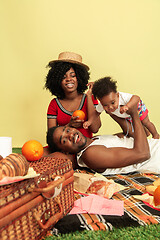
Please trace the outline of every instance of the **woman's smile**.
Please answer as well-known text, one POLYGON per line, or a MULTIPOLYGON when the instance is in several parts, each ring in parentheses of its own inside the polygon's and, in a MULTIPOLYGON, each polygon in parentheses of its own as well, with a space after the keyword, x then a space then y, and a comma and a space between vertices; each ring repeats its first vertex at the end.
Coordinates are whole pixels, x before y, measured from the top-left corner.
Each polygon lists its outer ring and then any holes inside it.
POLYGON ((68 89, 69 87, 69 89, 74 87, 76 85, 73 83, 67 83, 66 85, 68 89))

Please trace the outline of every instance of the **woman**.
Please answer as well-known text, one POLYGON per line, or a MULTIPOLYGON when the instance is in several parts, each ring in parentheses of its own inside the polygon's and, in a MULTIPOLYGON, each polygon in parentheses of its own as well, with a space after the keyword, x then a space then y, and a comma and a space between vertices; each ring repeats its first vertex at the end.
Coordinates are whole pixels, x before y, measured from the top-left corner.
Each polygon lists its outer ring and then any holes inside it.
POLYGON ((90 90, 86 94, 84 93, 87 88, 90 75, 89 72, 89 67, 82 62, 82 57, 78 54, 70 52, 63 52, 59 54, 58 60, 56 60, 49 62, 48 66, 50 69, 46 77, 45 88, 49 90, 51 94, 56 96, 56 98, 52 99, 49 105, 47 113, 47 121, 48 129, 54 126, 58 125, 63 126, 67 125, 78 128, 79 131, 83 133, 84 136, 91 138, 94 133, 98 132, 101 125, 100 117, 95 118, 94 121, 88 129, 84 129, 82 125, 83 120, 77 120, 77 118, 72 116, 73 112, 78 109, 84 111, 85 115, 85 122, 95 110, 95 107, 98 103, 90 93, 90 90))

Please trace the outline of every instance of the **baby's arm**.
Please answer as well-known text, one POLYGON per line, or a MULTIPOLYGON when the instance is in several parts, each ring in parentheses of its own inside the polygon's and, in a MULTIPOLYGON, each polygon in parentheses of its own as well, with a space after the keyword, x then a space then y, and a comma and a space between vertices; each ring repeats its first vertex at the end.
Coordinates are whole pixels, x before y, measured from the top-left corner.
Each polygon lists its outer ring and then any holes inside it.
POLYGON ((96 114, 96 110, 93 102, 92 96, 92 92, 93 82, 91 82, 88 84, 89 88, 86 94, 87 96, 87 101, 88 117, 88 121, 89 121, 88 123, 84 123, 83 126, 84 128, 88 128, 88 126, 93 133, 97 133, 100 127, 101 127, 101 123, 99 115, 96 114))
POLYGON ((83 128, 85 129, 89 129, 87 128, 92 124, 92 120, 90 118, 87 122, 86 120, 83 124, 83 128))
POLYGON ((137 105, 140 100, 140 97, 136 95, 133 95, 130 100, 126 105, 120 107, 120 112, 122 115, 125 111, 126 112, 132 108, 132 106, 137 105))
POLYGON ((90 117, 87 122, 86 120, 83 124, 83 128, 85 129, 89 129, 87 128, 93 123, 94 119, 99 117, 100 113, 96 111, 96 108, 94 112, 92 115, 91 117, 90 115, 90 117))

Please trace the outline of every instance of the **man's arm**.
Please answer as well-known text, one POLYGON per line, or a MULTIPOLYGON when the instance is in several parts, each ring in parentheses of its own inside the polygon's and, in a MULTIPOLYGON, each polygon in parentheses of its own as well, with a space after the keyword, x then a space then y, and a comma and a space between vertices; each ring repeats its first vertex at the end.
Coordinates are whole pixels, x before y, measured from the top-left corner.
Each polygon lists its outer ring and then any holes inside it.
POLYGON ((116 168, 123 167, 137 163, 143 162, 143 161, 147 160, 150 156, 150 154, 148 142, 143 128, 138 115, 136 107, 133 107, 128 113, 132 116, 133 120, 133 124, 135 132, 134 133, 134 144, 132 149, 123 148, 119 147, 107 148, 104 146, 94 146, 88 147, 86 151, 82 154, 82 159, 88 167, 97 171, 103 171, 107 168, 116 168))
POLYGON ((132 127, 129 121, 128 122, 125 118, 121 118, 113 114, 110 114, 110 117, 116 121, 119 125, 121 128, 123 132, 124 136, 127 135, 127 137, 133 137, 134 135, 134 133, 132 131, 132 127))
POLYGON ((126 104, 130 110, 132 107, 132 106, 136 105, 136 108, 139 101, 140 101, 140 97, 136 95, 133 95, 128 103, 126 104))
POLYGON ((136 107, 139 101, 140 101, 140 97, 136 95, 133 95, 130 100, 126 105, 120 107, 120 112, 122 115, 125 111, 126 112, 134 106, 136 105, 136 107))

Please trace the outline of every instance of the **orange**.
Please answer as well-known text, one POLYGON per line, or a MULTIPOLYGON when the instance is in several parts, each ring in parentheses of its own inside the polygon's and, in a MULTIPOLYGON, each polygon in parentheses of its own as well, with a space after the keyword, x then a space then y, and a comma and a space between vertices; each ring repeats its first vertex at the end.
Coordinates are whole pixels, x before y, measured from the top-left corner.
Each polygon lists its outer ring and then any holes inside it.
POLYGON ((160 205, 160 185, 155 189, 154 194, 154 200, 155 206, 156 206, 160 205))
POLYGON ((79 117, 76 119, 83 120, 84 120, 85 116, 85 113, 81 110, 77 110, 73 112, 72 116, 77 117, 79 117))
POLYGON ((41 158, 43 154, 43 147, 40 142, 39 142, 35 140, 30 140, 25 143, 24 144, 22 148, 22 155, 24 155, 28 161, 35 161, 41 158))

